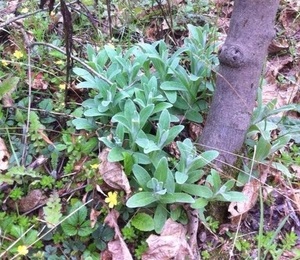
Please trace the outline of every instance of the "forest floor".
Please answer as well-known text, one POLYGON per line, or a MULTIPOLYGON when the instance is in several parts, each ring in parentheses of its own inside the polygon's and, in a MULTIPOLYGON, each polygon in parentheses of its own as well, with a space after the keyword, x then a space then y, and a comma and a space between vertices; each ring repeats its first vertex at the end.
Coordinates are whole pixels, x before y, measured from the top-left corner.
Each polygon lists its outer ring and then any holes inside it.
MULTIPOLYGON (((59 1, 48 1, 54 4, 51 13, 38 11, 38 1, 21 0, 17 1, 0 1, 0 41, 1 45, 0 76, 0 95, 2 99, 0 115, 0 206, 0 259, 92 259, 175 259, 184 259, 181 254, 172 255, 171 251, 189 252, 194 250, 191 244, 186 245, 187 234, 176 236, 185 229, 173 224, 178 222, 196 232, 196 245, 200 259, 300 259, 300 111, 291 107, 300 103, 300 5, 298 1, 281 1, 276 20, 276 37, 270 45, 262 82, 262 105, 267 105, 268 125, 267 131, 256 133, 254 140, 267 133, 270 139, 270 146, 275 150, 252 169, 256 177, 239 189, 249 198, 246 202, 233 202, 225 204, 227 214, 221 223, 209 214, 194 227, 189 222, 192 216, 183 214, 168 206, 172 220, 178 212, 177 222, 167 222, 162 232, 145 227, 155 222, 155 210, 146 207, 128 208, 125 205, 132 190, 138 190, 126 167, 133 162, 125 156, 121 164, 111 164, 97 142, 100 138, 98 128, 114 128, 111 120, 97 124, 97 131, 93 128, 95 122, 73 120, 83 116, 81 105, 90 97, 95 97, 96 90, 89 86, 85 89, 77 88, 88 76, 80 70, 66 72, 70 62, 76 67, 82 61, 94 68, 86 46, 90 44, 97 52, 104 49, 109 53, 109 48, 125 52, 138 43, 153 43, 162 39, 173 53, 183 47, 187 38, 191 37, 187 24, 204 27, 207 23, 216 29, 218 37, 214 40, 222 43, 226 39, 233 7, 233 1, 185 1, 181 0, 165 1, 114 1, 109 5, 99 2, 98 13, 90 0, 67 4, 70 12, 62 11, 59 1), (283 136, 290 136, 289 141, 278 149, 274 148, 277 140, 283 136), (70 49, 65 45, 72 46, 73 63, 65 57, 70 49), (95 171, 114 171, 114 174, 98 176, 95 171), (125 181, 117 176, 123 168, 126 173, 125 181), (70 18, 71 23, 64 23, 63 16, 70 18), (32 52, 30 56, 27 48, 30 44, 32 52), (66 77, 68 73, 72 74, 66 84, 66 77), (174 239, 168 240, 174 231, 174 239), (144 218, 138 220, 135 215, 144 218)), ((182 141, 183 137, 194 141, 205 123, 205 113, 203 122, 184 121, 185 128, 178 138, 164 149, 168 151, 169 161, 178 160, 181 156, 175 141, 182 141)), ((251 161, 252 149, 245 148, 246 161, 251 161)), ((189 58, 180 61, 187 68, 191 67, 189 58)), ((190 208, 180 203, 173 206, 182 210, 190 208)), ((114 68, 102 73, 108 76, 114 68)), ((207 103, 211 101, 211 95, 207 95, 207 103)), ((213 70, 210 78, 216 77, 213 70)))

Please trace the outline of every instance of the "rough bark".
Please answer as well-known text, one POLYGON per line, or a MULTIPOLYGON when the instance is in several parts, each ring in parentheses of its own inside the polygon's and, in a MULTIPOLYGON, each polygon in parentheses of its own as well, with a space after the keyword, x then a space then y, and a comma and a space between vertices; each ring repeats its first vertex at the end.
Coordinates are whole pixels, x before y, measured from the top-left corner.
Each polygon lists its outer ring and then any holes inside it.
POLYGON ((201 146, 205 149, 216 149, 220 151, 219 159, 230 164, 235 163, 236 157, 233 153, 239 152, 243 144, 248 129, 250 125, 251 118, 254 107, 261 74, 268 47, 273 37, 275 36, 274 23, 279 3, 279 0, 235 0, 229 30, 226 40, 219 53, 220 67, 218 73, 215 92, 203 133, 199 141, 201 146))

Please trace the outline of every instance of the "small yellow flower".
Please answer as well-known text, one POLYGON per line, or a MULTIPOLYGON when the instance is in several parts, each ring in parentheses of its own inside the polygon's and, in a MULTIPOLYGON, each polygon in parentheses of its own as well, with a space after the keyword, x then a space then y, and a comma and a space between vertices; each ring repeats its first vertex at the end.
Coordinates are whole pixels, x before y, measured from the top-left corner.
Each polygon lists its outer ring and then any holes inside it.
POLYGON ((1 61, 3 66, 5 67, 9 65, 8 64, 5 60, 3 60, 1 61))
POLYGON ((64 64, 64 61, 60 60, 53 62, 58 65, 60 65, 64 64))
POLYGON ((29 9, 27 8, 23 8, 23 10, 22 8, 20 12, 23 13, 28 13, 29 11, 29 9))
POLYGON ((116 204, 117 206, 117 194, 119 194, 115 191, 116 192, 108 192, 108 196, 105 200, 105 202, 109 204, 109 208, 113 208, 116 204))
POLYGON ((66 86, 65 84, 61 84, 57 87, 61 90, 65 90, 66 86))
POLYGON ((115 47, 112 43, 109 43, 106 45, 112 49, 115 49, 115 47))
POLYGON ((98 169, 99 165, 97 162, 96 164, 92 164, 89 166, 93 169, 98 169))
POLYGON ((29 250, 28 250, 27 246, 23 245, 19 245, 21 246, 18 246, 17 250, 19 254, 24 256, 28 254, 29 250))
POLYGON ((22 52, 18 50, 16 50, 13 54, 14 57, 18 59, 22 58, 24 56, 22 52))

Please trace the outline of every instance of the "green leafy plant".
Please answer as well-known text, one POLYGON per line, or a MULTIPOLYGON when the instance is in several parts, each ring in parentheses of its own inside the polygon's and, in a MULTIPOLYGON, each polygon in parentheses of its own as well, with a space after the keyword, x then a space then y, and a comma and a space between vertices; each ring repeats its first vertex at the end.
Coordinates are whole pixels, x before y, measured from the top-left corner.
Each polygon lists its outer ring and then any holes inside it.
POLYGON ((4 96, 6 93, 6 95, 10 93, 16 88, 18 83, 20 79, 19 77, 7 77, 0 85, 0 98, 1 100, 4 96))
POLYGON ((135 250, 135 256, 137 259, 141 259, 143 254, 148 250, 148 244, 144 241, 142 241, 137 247, 135 250))
MULTIPOLYGON (((159 233, 162 229, 165 222, 169 214, 167 208, 167 204, 182 203, 189 203, 193 208, 204 209, 208 202, 216 200, 221 201, 242 201, 245 199, 240 192, 230 191, 233 188, 235 181, 231 180, 222 185, 219 174, 215 170, 211 170, 211 175, 207 175, 206 185, 195 184, 203 176, 204 172, 201 168, 208 164, 218 156, 218 152, 214 151, 208 151, 198 155, 191 141, 187 139, 182 142, 176 142, 181 153, 179 162, 176 166, 177 171, 174 174, 170 169, 167 159, 164 157, 159 160, 153 173, 153 177, 142 167, 137 164, 133 165, 133 173, 137 182, 143 191, 136 193, 127 201, 126 205, 133 208, 140 207, 155 207, 153 222, 155 231, 159 233), (194 200, 193 196, 199 197, 194 200)), ((147 214, 141 213, 139 217, 147 218, 149 221, 143 220, 137 223, 150 223, 150 219, 147 214)), ((145 224, 145 227, 135 226, 140 229, 147 228, 145 224)), ((153 226, 149 224, 148 228, 153 226)))
POLYGON ((44 258, 54 260, 63 260, 66 258, 63 256, 58 256, 57 248, 53 246, 49 245, 46 245, 45 250, 43 254, 43 258, 42 259, 44 258))
POLYGON ((87 214, 87 208, 80 202, 76 202, 71 208, 69 211, 69 216, 61 225, 62 228, 64 232, 67 236, 71 236, 80 235, 78 236, 84 237, 90 235, 94 230, 91 228, 89 220, 86 220, 87 214))
MULTIPOLYGON (((88 45, 87 50, 89 61, 88 65, 98 74, 94 77, 87 69, 75 68, 74 72, 84 80, 78 84, 77 88, 90 88, 96 90, 95 94, 92 98, 85 101, 82 104, 85 109, 84 116, 87 118, 78 118, 73 120, 73 124, 79 129, 93 130, 97 129, 97 121, 101 116, 101 123, 107 123, 109 119, 118 113, 122 112, 127 98, 131 100, 139 107, 138 111, 147 108, 152 111, 152 118, 163 110, 169 108, 172 110, 172 115, 178 114, 186 115, 188 119, 198 122, 202 122, 202 117, 199 112, 207 109, 207 104, 205 100, 207 90, 213 92, 212 82, 207 80, 213 68, 219 64, 215 52, 217 45, 211 45, 216 36, 216 32, 210 29, 208 25, 196 28, 190 25, 189 28, 192 35, 192 39, 186 40, 187 47, 183 47, 171 54, 166 44, 162 41, 151 44, 140 44, 131 48, 123 54, 120 48, 114 49, 106 45, 103 50, 96 54, 92 47, 88 45), (185 52, 192 59, 190 72, 180 65, 180 62, 184 57, 185 52), (198 93, 203 93, 199 100, 198 93), (155 70, 151 70, 151 66, 154 66, 155 70)), ((171 121, 175 120, 174 116, 171 121)))
POLYGON ((56 226, 59 222, 62 216, 61 211, 62 208, 59 196, 58 196, 57 192, 54 192, 50 197, 48 201, 47 202, 45 207, 43 207, 44 217, 44 218, 47 223, 48 228, 51 228, 56 226))
POLYGON ((55 179, 51 176, 43 176, 40 181, 40 184, 43 189, 48 188, 46 187, 51 188, 52 188, 55 182, 55 179))
POLYGON ((149 215, 145 213, 138 213, 132 218, 131 222, 130 222, 132 226, 133 226, 137 229, 143 231, 150 231, 154 229, 154 222, 153 218, 149 215))
POLYGON ((106 248, 106 243, 113 239, 115 233, 113 229, 106 225, 99 225, 99 226, 92 234, 93 239, 94 237, 94 242, 97 248, 102 251, 106 248))
POLYGON ((210 259, 211 257, 208 251, 207 250, 203 250, 201 253, 201 257, 204 259, 210 259))
MULTIPOLYGON (((300 130, 299 126, 292 124, 285 124, 286 120, 284 117, 273 117, 279 113, 299 109, 299 105, 295 104, 291 104, 283 106, 277 109, 275 108, 277 101, 276 97, 265 105, 262 102, 262 91, 259 87, 258 94, 258 105, 253 114, 252 119, 252 124, 249 128, 246 141, 245 141, 248 146, 249 152, 249 156, 254 159, 249 163, 244 165, 244 171, 239 173, 238 180, 239 185, 243 185, 250 180, 258 177, 258 172, 254 170, 250 173, 250 169, 256 169, 253 167, 259 163, 267 163, 268 158, 283 148, 293 139, 297 140, 300 130), (272 132, 279 129, 279 133, 276 139, 272 138, 272 132)), ((286 177, 291 178, 292 176, 288 168, 283 164, 281 162, 273 161, 271 165, 282 172, 286 177)))
POLYGON ((122 234, 125 240, 130 241, 128 242, 133 242, 137 237, 137 235, 134 228, 130 225, 126 225, 121 231, 122 231, 122 234))
MULTIPOLYGON (((27 184, 30 180, 39 179, 41 178, 41 174, 35 171, 30 168, 26 168, 22 166, 14 166, 16 167, 11 167, 5 175, 0 175, 0 184, 4 183, 5 182, 11 184, 13 184, 14 181, 19 184, 26 182, 27 184)), ((37 181, 33 181, 32 184, 33 184, 37 181)))
POLYGON ((249 258, 249 251, 251 250, 251 246, 250 242, 245 239, 241 238, 240 238, 235 241, 235 247, 238 251, 240 255, 241 254, 246 260, 247 258, 248 256, 249 258))
POLYGON ((10 197, 11 199, 16 200, 21 199, 24 194, 21 188, 18 187, 18 188, 13 189, 10 193, 10 197))

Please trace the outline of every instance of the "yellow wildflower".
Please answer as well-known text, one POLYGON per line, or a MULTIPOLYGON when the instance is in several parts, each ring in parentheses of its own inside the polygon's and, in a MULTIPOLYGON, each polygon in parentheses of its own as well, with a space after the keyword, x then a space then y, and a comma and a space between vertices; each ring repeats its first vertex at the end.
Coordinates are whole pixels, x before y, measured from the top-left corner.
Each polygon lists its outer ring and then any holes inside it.
POLYGON ((115 47, 112 43, 109 43, 106 45, 112 49, 115 49, 115 47))
POLYGON ((23 13, 28 13, 29 11, 29 9, 27 8, 23 8, 23 10, 22 8, 20 12, 23 13))
POLYGON ((64 64, 64 61, 60 60, 53 62, 58 65, 60 65, 64 64))
POLYGON ((93 169, 98 169, 99 165, 97 162, 96 164, 92 164, 89 166, 93 169))
POLYGON ((18 59, 22 58, 24 56, 22 52, 18 50, 16 50, 13 54, 14 57, 18 59))
POLYGON ((3 60, 1 61, 3 66, 5 67, 9 65, 8 64, 5 60, 3 60))
POLYGON ((28 254, 29 250, 28 250, 27 246, 23 245, 19 245, 21 246, 18 246, 17 250, 19 254, 24 256, 28 254))
POLYGON ((57 87, 61 90, 65 90, 66 86, 65 84, 61 84, 57 87))
POLYGON ((105 202, 109 204, 109 208, 113 208, 116 204, 117 206, 117 194, 119 194, 115 191, 116 192, 108 192, 108 195, 106 199, 105 198, 105 202))

